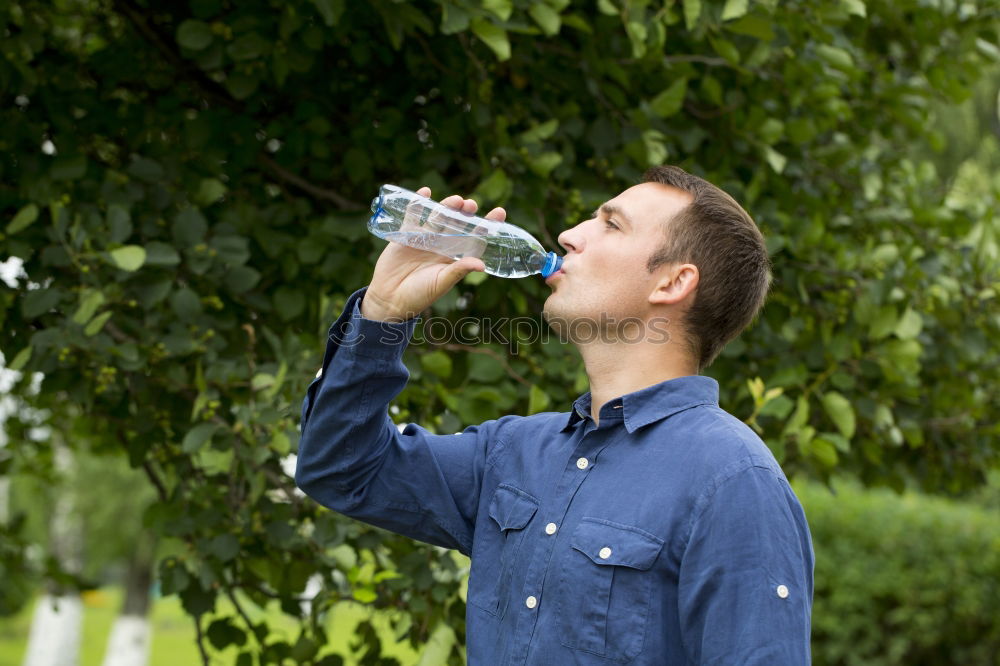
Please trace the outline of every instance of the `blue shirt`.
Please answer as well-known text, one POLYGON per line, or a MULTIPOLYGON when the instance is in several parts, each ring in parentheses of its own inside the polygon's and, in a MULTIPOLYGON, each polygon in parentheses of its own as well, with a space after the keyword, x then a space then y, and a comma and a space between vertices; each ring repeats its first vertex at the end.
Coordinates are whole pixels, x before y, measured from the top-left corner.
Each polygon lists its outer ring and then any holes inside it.
POLYGON ((470 666, 539 665, 808 664, 814 554, 804 512, 772 454, 750 428, 718 406, 718 383, 702 375, 673 379, 612 400, 601 408, 597 426, 590 417, 590 395, 580 397, 570 412, 502 417, 451 435, 436 435, 412 423, 400 431, 387 414, 387 407, 409 378, 401 357, 416 322, 393 324, 365 320, 359 312, 364 289, 354 294, 331 330, 320 377, 309 387, 303 408, 296 480, 300 488, 323 505, 356 519, 471 556, 466 638, 470 666))

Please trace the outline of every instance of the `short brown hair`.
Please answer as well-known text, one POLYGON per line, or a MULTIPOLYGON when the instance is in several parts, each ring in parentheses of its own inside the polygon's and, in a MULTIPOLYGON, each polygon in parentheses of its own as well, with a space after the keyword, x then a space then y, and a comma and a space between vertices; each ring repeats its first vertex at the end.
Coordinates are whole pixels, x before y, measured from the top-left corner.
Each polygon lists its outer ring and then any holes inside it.
POLYGON ((762 234, 750 216, 732 197, 716 186, 675 166, 656 166, 645 171, 644 181, 664 184, 692 194, 692 201, 665 224, 665 241, 649 258, 647 265, 649 272, 667 263, 691 263, 699 268, 699 281, 693 301, 682 323, 700 370, 708 367, 727 344, 749 326, 763 306, 771 281, 770 262, 762 234))

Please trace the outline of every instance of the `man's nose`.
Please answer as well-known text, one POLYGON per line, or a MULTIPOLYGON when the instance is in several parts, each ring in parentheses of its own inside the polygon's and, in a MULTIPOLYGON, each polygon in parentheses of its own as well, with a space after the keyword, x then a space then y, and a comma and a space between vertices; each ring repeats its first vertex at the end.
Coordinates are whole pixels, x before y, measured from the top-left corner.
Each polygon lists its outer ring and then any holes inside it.
POLYGON ((560 233, 556 241, 568 252, 578 252, 582 250, 584 245, 582 235, 579 231, 579 224, 560 233))

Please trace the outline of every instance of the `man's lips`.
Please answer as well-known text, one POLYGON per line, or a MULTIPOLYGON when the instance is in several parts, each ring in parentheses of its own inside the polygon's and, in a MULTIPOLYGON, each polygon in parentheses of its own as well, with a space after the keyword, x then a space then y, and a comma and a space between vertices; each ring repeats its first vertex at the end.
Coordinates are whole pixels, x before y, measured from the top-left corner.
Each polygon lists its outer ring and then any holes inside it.
POLYGON ((551 281, 555 279, 556 277, 561 276, 565 273, 564 272, 561 268, 546 278, 545 281, 547 284, 551 281))

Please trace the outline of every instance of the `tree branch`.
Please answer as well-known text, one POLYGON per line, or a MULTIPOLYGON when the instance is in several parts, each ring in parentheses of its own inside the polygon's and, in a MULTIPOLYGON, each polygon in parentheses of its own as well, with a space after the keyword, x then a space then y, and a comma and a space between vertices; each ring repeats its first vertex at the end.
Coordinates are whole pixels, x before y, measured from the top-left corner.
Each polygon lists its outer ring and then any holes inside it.
POLYGON ((200 623, 200 615, 194 615, 192 618, 194 622, 196 630, 196 640, 201 657, 203 666, 210 666, 210 662, 203 642, 204 638, 200 623))
POLYGON ((261 154, 257 160, 276 177, 320 199, 332 202, 339 208, 343 210, 355 210, 365 208, 362 204, 354 202, 331 190, 315 185, 298 175, 288 170, 266 155, 261 154))
MULTIPOLYGON (((231 97, 225 88, 205 74, 201 69, 193 66, 180 55, 171 45, 170 39, 159 32, 146 18, 142 10, 134 6, 127 0, 113 0, 113 7, 124 16, 139 34, 153 45, 176 70, 187 78, 203 96, 236 113, 245 114, 245 106, 231 97)), ((363 207, 330 190, 314 185, 302 177, 287 170, 265 154, 261 153, 258 161, 274 176, 293 185, 319 199, 332 202, 342 210, 355 210, 363 207)))

